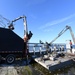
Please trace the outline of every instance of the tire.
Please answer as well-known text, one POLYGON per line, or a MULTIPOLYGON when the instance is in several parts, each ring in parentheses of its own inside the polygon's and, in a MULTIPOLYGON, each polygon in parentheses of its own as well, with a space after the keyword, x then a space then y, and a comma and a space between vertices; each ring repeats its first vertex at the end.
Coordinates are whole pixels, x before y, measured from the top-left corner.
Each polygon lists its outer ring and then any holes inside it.
POLYGON ((8 56, 7 54, 6 61, 8 64, 12 64, 15 60, 15 56, 13 54, 9 54, 8 56))

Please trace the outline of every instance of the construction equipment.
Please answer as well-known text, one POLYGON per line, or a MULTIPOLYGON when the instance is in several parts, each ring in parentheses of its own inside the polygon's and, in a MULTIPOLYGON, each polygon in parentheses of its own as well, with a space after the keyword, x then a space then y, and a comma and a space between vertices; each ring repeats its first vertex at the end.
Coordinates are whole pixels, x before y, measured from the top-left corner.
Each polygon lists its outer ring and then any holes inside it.
POLYGON ((73 32, 70 26, 67 25, 58 35, 57 37, 52 40, 49 44, 51 44, 57 39, 65 32, 69 29, 74 43, 75 45, 75 40, 73 32))
POLYGON ((11 21, 10 25, 8 27, 9 29, 14 30, 14 26, 13 22, 15 22, 20 19, 23 19, 24 27, 24 36, 28 34, 27 24, 26 17, 27 16, 21 16, 11 21))
MULTIPOLYGON (((28 51, 27 46, 28 39, 29 41, 32 36, 32 32, 30 30, 28 34, 28 32, 26 18, 26 16, 21 16, 17 18, 16 19, 11 21, 9 24, 8 28, 0 27, 0 61, 3 59, 5 59, 7 63, 13 63, 14 62, 16 57, 22 58, 20 57, 26 57, 28 51), (24 42, 24 39, 22 38, 13 31, 14 27, 14 24, 12 24, 18 20, 20 19, 23 19, 24 27, 24 37, 27 37, 27 40, 26 38, 24 42)), ((4 17, 1 18, 6 19, 4 17)))
POLYGON ((8 23, 8 28, 12 30, 14 30, 14 26, 13 22, 15 22, 20 19, 23 19, 24 25, 24 34, 27 33, 28 33, 27 26, 26 16, 21 16, 11 21, 1 15, 0 16, 0 26, 1 24, 5 29, 6 25, 3 21, 4 21, 4 20, 8 22, 7 25, 8 23), (4 25, 5 26, 3 26, 3 25, 4 25))

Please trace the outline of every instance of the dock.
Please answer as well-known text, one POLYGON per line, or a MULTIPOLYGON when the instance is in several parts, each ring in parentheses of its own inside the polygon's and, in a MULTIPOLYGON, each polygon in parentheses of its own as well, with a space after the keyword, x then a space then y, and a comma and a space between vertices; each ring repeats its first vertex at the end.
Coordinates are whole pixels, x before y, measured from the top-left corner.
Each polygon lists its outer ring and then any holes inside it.
POLYGON ((43 58, 43 60, 41 60, 41 57, 35 58, 34 60, 39 64, 45 68, 50 71, 54 71, 59 69, 67 67, 74 63, 73 58, 74 60, 75 56, 70 56, 72 55, 65 54, 65 56, 63 57, 56 57, 56 58, 52 56, 47 58, 47 56, 46 54, 43 58), (54 59, 51 59, 52 58, 54 59))

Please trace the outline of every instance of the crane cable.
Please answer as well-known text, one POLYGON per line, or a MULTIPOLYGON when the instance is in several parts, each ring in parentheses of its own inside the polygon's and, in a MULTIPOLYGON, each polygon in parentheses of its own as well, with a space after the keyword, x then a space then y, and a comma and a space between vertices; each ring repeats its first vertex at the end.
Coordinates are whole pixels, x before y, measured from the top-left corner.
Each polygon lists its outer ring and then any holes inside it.
POLYGON ((11 23, 9 22, 11 21, 7 19, 1 15, 0 16, 0 24, 4 29, 6 26, 7 25, 3 22, 4 20, 8 22, 7 24, 11 23))

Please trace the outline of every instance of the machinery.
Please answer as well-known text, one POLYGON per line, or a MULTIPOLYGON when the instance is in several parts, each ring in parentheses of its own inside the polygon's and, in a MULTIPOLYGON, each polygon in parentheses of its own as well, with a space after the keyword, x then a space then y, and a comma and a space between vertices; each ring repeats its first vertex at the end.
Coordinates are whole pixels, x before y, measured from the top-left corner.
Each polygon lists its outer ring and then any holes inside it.
POLYGON ((31 31, 30 30, 28 34, 28 32, 26 18, 26 16, 21 16, 17 18, 14 20, 10 21, 5 18, 2 16, 0 16, 0 19, 5 20, 9 22, 8 25, 9 23, 8 28, 4 27, 7 25, 5 25, 4 24, 1 20, 0 22, 0 26, 2 24, 3 25, 5 26, 1 27, 0 28, 0 61, 3 59, 5 59, 7 63, 13 63, 15 60, 15 58, 20 57, 18 58, 22 57, 26 57, 28 53, 26 52, 28 52, 27 45, 28 40, 33 36, 31 35, 33 35, 31 31), (23 39, 13 31, 14 27, 14 24, 12 24, 18 20, 20 19, 23 19, 24 27, 24 39, 23 39))
MULTIPOLYGON (((53 44, 53 42, 57 39, 64 33, 68 30, 70 30, 71 35, 74 43, 75 45, 75 40, 73 32, 70 26, 66 26, 58 35, 56 38, 54 38, 49 44, 48 42, 44 43, 40 40, 39 42, 42 44, 46 45, 46 47, 47 47, 53 44)), ((70 49, 71 45, 70 47, 70 43, 69 41, 67 45, 66 43, 66 48, 69 49, 70 49)), ((73 51, 74 51, 74 50, 73 49, 73 51)))
POLYGON ((74 43, 75 45, 75 40, 73 32, 70 26, 66 26, 58 35, 57 37, 52 40, 49 44, 51 44, 58 38, 65 32, 69 29, 74 43))
MULTIPOLYGON (((50 45, 58 38, 65 32, 68 30, 70 30, 70 33, 72 37, 74 44, 75 45, 75 38, 72 30, 70 26, 66 26, 58 35, 56 38, 55 38, 49 43, 50 45)), ((75 54, 75 47, 74 49, 75 46, 74 47, 70 41, 72 40, 67 40, 66 43, 67 41, 66 46, 67 53, 70 53, 75 54), (70 45, 70 43, 71 43, 71 44, 70 45)))

